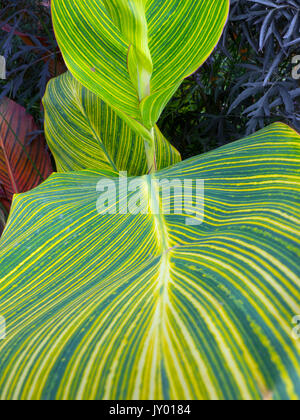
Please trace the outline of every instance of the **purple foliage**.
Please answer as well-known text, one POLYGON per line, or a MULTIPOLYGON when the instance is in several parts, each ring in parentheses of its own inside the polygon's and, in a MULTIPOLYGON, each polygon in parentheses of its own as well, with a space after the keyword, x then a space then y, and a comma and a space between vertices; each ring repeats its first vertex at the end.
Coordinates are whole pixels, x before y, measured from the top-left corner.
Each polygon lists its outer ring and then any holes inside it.
POLYGON ((231 0, 231 6, 230 19, 221 43, 218 49, 230 55, 227 50, 229 32, 236 34, 241 49, 248 49, 247 61, 240 65, 246 72, 235 80, 229 93, 230 103, 227 113, 230 114, 234 111, 240 113, 248 118, 246 133, 251 133, 264 126, 272 119, 288 122, 300 131, 300 109, 299 105, 300 89, 300 78, 293 69, 297 61, 294 57, 300 54, 300 0, 231 0))

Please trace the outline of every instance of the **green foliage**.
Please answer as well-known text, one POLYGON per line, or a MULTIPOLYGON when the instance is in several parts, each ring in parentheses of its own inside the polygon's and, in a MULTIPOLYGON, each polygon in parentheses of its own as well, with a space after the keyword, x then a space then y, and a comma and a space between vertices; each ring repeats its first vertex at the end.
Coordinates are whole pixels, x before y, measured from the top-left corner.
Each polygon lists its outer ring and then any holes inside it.
MULTIPOLYGON (((0 342, 0 399, 7 399, 271 399, 298 399, 300 395, 300 341, 293 340, 291 332, 293 315, 300 313, 299 255, 300 199, 299 177, 300 149, 299 135, 285 124, 274 124, 244 139, 181 162, 177 151, 168 143, 155 124, 170 98, 188 75, 203 63, 218 41, 227 17, 229 3, 222 0, 116 0, 109 2, 102 0, 52 0, 54 26, 60 47, 70 72, 50 82, 44 100, 46 111, 45 131, 59 170, 38 187, 27 193, 15 195, 7 225, 0 242, 0 314, 7 322, 7 339, 0 342)), ((222 87, 214 78, 207 78, 207 98, 222 87)), ((199 94, 195 91, 185 101, 182 113, 194 111, 191 103, 199 94)), ((182 93, 190 88, 190 79, 182 84, 182 93)), ((220 53, 216 59, 224 64, 220 53)), ((212 111, 207 102, 205 112, 212 111)), ((226 90, 232 79, 226 79, 226 90)))
MULTIPOLYGON (((94 94, 85 88, 72 76, 69 71, 63 75, 53 80, 49 83, 44 99, 45 113, 45 131, 48 144, 55 158, 57 169, 62 172, 70 170, 97 169, 102 168, 107 170, 122 171, 127 171, 129 176, 146 174, 148 170, 143 138, 134 131, 104 102, 94 94)), ((179 154, 164 137, 156 126, 154 132, 156 164, 159 170, 179 162, 181 158, 179 154)))

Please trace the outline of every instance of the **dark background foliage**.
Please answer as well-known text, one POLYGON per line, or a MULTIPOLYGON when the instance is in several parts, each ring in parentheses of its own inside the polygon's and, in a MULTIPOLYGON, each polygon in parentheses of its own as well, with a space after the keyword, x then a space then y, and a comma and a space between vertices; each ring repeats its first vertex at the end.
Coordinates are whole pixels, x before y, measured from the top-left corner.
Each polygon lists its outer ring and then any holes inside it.
POLYGON ((7 80, 0 83, 0 99, 5 96, 8 96, 26 108, 29 113, 31 113, 40 124, 41 130, 43 125, 43 117, 41 107, 41 99, 44 94, 47 83, 51 77, 55 77, 67 69, 62 63, 62 58, 57 45, 52 28, 50 8, 50 1, 28 0, 0 0, 0 54, 6 58, 7 64, 7 80))
MULTIPOLYGON (((274 121, 287 122, 300 132, 300 81, 292 77, 293 57, 300 54, 300 0, 231 0, 231 8, 230 17, 224 34, 212 56, 198 72, 186 80, 169 104, 162 117, 159 124, 167 138, 179 149, 184 158, 199 154, 242 137, 274 121)), ((0 97, 8 96, 27 108, 39 123, 41 130, 43 117, 41 103, 47 81, 65 70, 52 30, 49 6, 49 1, 27 0, 0 0, 0 54, 7 58, 8 79, 0 83, 0 97)))

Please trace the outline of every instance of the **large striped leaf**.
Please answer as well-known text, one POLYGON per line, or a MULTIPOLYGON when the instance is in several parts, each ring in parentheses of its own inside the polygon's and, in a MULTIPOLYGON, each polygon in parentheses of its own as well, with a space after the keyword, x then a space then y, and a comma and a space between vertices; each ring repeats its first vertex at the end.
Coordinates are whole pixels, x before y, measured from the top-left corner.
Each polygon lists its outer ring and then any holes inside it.
MULTIPOLYGON (((187 225, 184 215, 161 216, 154 211, 154 202, 159 199, 157 189, 149 202, 149 214, 106 215, 97 213, 95 204, 100 194, 96 192, 97 182, 109 173, 87 171, 55 174, 34 191, 15 196, 12 212, 1 240, 0 257, 0 315, 7 319, 7 339, 0 342, 0 398, 5 399, 98 399, 147 398, 195 399, 296 399, 300 397, 300 342, 292 339, 293 317, 300 313, 299 247, 300 225, 300 192, 299 181, 300 147, 299 136, 285 125, 276 124, 250 137, 162 171, 155 176, 172 180, 203 178, 205 182, 205 217, 202 225, 187 225)), ((141 177, 144 196, 149 197, 149 184, 155 175, 141 177)), ((118 180, 112 172, 110 180, 118 180)))
POLYGON ((57 39, 68 68, 81 83, 99 96, 119 113, 134 129, 151 142, 151 130, 157 121, 164 107, 179 86, 183 79, 198 69, 208 57, 219 39, 228 15, 229 0, 66 0, 52 0, 53 23, 57 39))
MULTIPOLYGON (((98 97, 80 84, 69 72, 50 81, 43 101, 45 108, 45 131, 48 144, 55 158, 58 171, 66 171, 87 169, 98 170, 102 169, 120 171, 127 171, 129 175, 142 175, 148 172, 144 143, 143 139, 139 136, 98 97)), ((162 169, 180 161, 180 155, 163 136, 157 127, 155 127, 156 164, 158 169, 162 169)))

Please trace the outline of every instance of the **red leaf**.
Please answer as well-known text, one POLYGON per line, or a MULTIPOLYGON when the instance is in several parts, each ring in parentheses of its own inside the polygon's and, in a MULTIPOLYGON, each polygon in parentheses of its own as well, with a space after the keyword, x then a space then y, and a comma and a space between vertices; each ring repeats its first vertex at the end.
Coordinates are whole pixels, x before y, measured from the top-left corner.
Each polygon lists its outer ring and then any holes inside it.
POLYGON ((1 187, 0 192, 0 202, 4 205, 6 209, 9 209, 11 199, 14 193, 18 193, 25 192, 37 186, 52 173, 52 168, 49 154, 46 149, 45 139, 41 136, 38 136, 29 144, 28 134, 38 130, 32 117, 26 113, 25 109, 10 99, 6 98, 1 101, 0 108, 0 183, 1 187))

